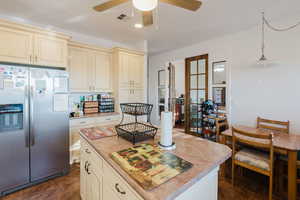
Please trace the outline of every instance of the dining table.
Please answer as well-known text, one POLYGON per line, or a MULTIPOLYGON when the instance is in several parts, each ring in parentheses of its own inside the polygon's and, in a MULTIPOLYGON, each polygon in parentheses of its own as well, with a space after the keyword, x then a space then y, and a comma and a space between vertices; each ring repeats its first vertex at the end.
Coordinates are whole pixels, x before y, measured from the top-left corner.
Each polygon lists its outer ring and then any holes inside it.
MULTIPOLYGON (((282 132, 274 131, 273 134, 273 140, 274 152, 278 154, 287 156, 288 160, 288 200, 296 200, 297 192, 297 165, 296 167, 297 159, 297 152, 300 151, 300 134, 295 134, 291 133, 287 134, 282 132)), ((265 134, 268 132, 273 132, 270 130, 246 126, 242 125, 237 125, 233 128, 240 130, 250 133, 257 134, 265 134)), ((232 140, 232 128, 230 128, 220 133, 221 134, 220 139, 220 143, 224 144, 224 145, 228 144, 229 143, 227 142, 232 140)))

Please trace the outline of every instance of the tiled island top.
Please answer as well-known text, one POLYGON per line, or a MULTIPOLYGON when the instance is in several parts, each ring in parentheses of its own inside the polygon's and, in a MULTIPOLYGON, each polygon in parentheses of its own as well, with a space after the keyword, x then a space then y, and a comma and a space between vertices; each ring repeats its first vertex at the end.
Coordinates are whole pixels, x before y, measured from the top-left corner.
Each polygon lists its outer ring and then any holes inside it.
MULTIPOLYGON (((127 181, 130 186, 136 190, 144 199, 149 200, 155 199, 160 200, 173 199, 188 189, 204 177, 213 170, 217 168, 231 156, 231 149, 224 145, 208 141, 204 139, 189 135, 177 130, 174 130, 173 137, 177 147, 176 149, 171 151, 174 154, 193 164, 193 167, 187 171, 175 177, 169 181, 152 190, 148 191, 145 190, 136 182, 112 159, 111 154, 113 152, 132 147, 131 143, 117 136, 108 137, 97 140, 89 140, 82 132, 81 135, 105 160, 108 163, 127 181)), ((141 143, 156 144, 159 138, 158 134, 155 140, 149 140, 141 143)))

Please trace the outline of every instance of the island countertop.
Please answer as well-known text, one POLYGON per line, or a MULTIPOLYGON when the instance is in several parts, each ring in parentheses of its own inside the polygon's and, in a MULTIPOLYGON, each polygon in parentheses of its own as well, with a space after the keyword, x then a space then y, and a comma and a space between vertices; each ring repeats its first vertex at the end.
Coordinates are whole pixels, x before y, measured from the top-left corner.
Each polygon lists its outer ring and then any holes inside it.
MULTIPOLYGON (((182 130, 174 129, 173 135, 173 139, 176 144, 176 149, 171 151, 172 153, 193 164, 193 167, 187 171, 177 176, 165 183, 154 189, 149 191, 145 190, 121 168, 111 157, 111 153, 132 147, 133 144, 117 136, 107 137, 96 140, 90 140, 82 133, 79 134, 89 143, 116 172, 142 197, 146 200, 151 200, 155 199, 160 200, 167 200, 175 198, 188 189, 225 161, 231 156, 231 149, 224 145, 216 143, 200 138, 183 133, 182 130)), ((159 138, 158 134, 155 139, 142 142, 141 143, 157 144, 159 138)))

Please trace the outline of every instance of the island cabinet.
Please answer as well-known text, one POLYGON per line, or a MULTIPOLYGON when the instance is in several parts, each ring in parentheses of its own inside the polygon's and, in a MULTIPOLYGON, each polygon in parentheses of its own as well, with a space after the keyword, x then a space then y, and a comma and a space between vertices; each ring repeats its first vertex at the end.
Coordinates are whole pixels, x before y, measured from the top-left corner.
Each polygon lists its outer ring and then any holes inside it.
POLYGON ((142 200, 142 198, 118 175, 88 143, 82 138, 81 156, 82 154, 80 170, 80 192, 82 200, 142 200))
POLYGON ((7 62, 23 64, 28 64, 51 67, 57 67, 66 68, 68 59, 67 42, 71 37, 65 35, 45 30, 31 26, 27 26, 3 20, 0 20, 0 62, 7 62))
MULTIPOLYGON (((83 200, 174 200, 218 200, 218 176, 219 166, 229 158, 231 154, 231 150, 227 146, 208 141, 203 139, 188 135, 178 131, 174 131, 174 141, 177 147, 172 153, 192 163, 192 168, 174 177, 168 181, 151 190, 146 190, 129 175, 122 168, 118 163, 113 160, 111 153, 132 147, 132 144, 117 136, 106 137, 96 140, 90 140, 82 133, 80 133, 82 159, 81 160, 81 196, 83 200)), ((149 140, 149 144, 157 144, 157 137, 154 142, 149 140)))
POLYGON ((110 113, 104 114, 98 113, 100 114, 92 114, 82 118, 74 118, 70 120, 69 145, 70 143, 70 162, 71 164, 80 162, 81 158, 80 154, 80 148, 81 146, 79 133, 81 129, 85 128, 89 128, 97 126, 113 126, 119 124, 119 123, 121 119, 120 115, 117 113, 110 113))
POLYGON ((69 42, 69 62, 68 71, 70 75, 70 88, 71 92, 112 92, 112 54, 110 50, 83 44, 75 42, 69 42))

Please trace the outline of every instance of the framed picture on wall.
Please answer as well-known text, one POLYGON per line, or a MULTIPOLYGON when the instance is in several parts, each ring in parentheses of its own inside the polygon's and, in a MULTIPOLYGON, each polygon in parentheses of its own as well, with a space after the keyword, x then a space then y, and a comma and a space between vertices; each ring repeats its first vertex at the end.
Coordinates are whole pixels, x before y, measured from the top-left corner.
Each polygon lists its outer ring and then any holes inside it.
POLYGON ((213 87, 213 100, 218 106, 223 107, 225 108, 226 106, 226 87, 213 87))
POLYGON ((226 84, 226 61, 222 61, 218 62, 214 62, 212 68, 212 77, 213 85, 224 84, 226 84))

